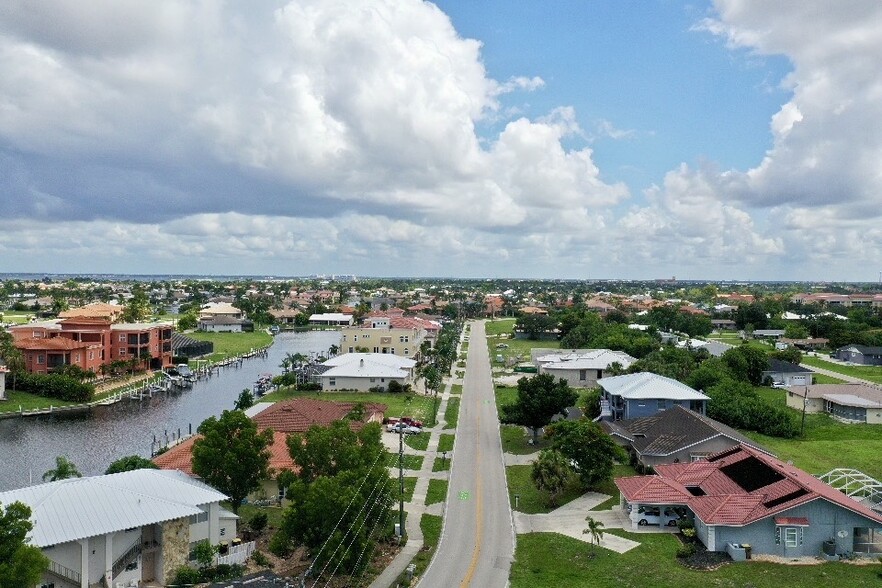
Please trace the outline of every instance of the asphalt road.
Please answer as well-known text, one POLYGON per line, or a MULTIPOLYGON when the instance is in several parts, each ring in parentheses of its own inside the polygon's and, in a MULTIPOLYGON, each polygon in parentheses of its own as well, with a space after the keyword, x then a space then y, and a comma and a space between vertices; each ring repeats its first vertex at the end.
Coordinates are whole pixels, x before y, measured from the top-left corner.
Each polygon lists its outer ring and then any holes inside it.
POLYGON ((501 588, 507 585, 515 544, 498 424, 498 420, 483 322, 472 322, 465 376, 442 535, 437 552, 419 584, 419 588, 449 588, 454 587, 501 588))

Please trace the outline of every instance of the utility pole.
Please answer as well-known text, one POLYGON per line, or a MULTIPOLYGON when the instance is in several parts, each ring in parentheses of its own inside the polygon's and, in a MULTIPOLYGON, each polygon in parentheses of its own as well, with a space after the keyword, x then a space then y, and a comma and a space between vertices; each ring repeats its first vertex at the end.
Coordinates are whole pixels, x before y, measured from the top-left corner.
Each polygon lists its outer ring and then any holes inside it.
POLYGON ((802 413, 801 429, 800 436, 804 436, 804 431, 806 414, 807 406, 807 398, 808 390, 807 385, 804 390, 803 408, 802 413))

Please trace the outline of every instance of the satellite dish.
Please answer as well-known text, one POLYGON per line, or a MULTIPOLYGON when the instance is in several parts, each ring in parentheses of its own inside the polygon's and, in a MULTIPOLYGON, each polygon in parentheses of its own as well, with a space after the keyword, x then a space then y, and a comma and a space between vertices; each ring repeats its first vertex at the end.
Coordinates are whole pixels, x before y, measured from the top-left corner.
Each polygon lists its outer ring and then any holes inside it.
POLYGON ((845 530, 841 530, 837 532, 837 536, 840 538, 844 538, 848 536, 848 531, 845 530))

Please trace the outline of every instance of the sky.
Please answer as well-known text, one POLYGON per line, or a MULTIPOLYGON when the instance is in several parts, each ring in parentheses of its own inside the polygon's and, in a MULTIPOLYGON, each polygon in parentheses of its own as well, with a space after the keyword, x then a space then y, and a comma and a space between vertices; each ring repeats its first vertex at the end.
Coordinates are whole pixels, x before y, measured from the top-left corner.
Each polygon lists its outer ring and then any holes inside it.
POLYGON ((548 0, 438 0, 255 0, 248 2, 161 0, 6 0, 0 4, 0 272, 264 275, 454 276, 459 277, 877 281, 882 265, 882 6, 878 0, 548 0))

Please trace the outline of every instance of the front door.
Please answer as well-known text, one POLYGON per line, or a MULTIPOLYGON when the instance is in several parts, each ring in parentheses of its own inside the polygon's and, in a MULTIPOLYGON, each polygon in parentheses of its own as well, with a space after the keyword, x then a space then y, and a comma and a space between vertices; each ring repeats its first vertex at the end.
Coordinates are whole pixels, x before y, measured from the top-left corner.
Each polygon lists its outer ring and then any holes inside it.
POLYGON ((784 527, 783 531, 784 557, 797 557, 802 555, 802 552, 800 544, 800 529, 797 527, 784 527))

